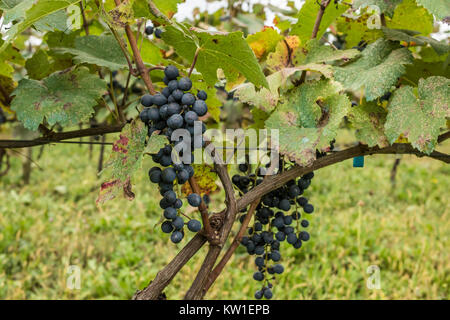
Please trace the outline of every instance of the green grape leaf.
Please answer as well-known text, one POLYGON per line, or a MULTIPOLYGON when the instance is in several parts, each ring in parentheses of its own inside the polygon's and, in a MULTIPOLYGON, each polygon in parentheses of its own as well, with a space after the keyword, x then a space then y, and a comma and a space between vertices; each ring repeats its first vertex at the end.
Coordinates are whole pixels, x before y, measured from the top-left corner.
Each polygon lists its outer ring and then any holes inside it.
POLYGON ((217 73, 218 69, 222 69, 227 77, 232 79, 235 78, 236 72, 240 72, 251 82, 258 86, 268 86, 264 75, 255 55, 243 37, 242 32, 222 33, 218 33, 206 31, 194 28, 189 29, 185 26, 181 24, 174 25, 166 27, 162 35, 162 39, 168 44, 173 46, 178 54, 191 62, 193 61, 195 54, 198 48, 198 57, 196 65, 196 69, 201 73, 208 84, 214 85, 218 81, 217 73))
POLYGON ((2 0, 0 3, 0 9, 4 11, 3 16, 4 20, 3 23, 6 24, 23 19, 27 10, 31 8, 37 1, 19 0, 2 0))
POLYGON ((358 45, 361 40, 369 44, 373 42, 382 36, 382 32, 378 29, 369 29, 367 25, 372 25, 373 22, 369 20, 371 16, 368 14, 361 14, 363 15, 354 18, 346 16, 342 16, 337 19, 337 32, 345 34, 345 39, 346 47, 349 48, 354 47, 358 45))
MULTIPOLYGON (((40 20, 60 10, 64 9, 73 4, 80 2, 82 0, 30 0, 27 5, 24 4, 25 11, 22 11, 20 14, 21 19, 17 23, 12 25, 5 35, 6 39, 2 46, 0 48, 0 52, 4 51, 7 47, 9 43, 15 39, 17 35, 21 34, 24 31, 40 20)), ((18 13, 14 14, 17 15, 18 13)))
POLYGON ((114 36, 108 36, 104 35, 100 36, 90 35, 89 36, 79 37, 75 38, 74 44, 74 48, 54 48, 54 51, 61 54, 68 53, 74 55, 74 59, 76 63, 87 63, 108 68, 111 70, 123 69, 128 67, 126 59, 121 49, 114 36))
POLYGON ((125 198, 132 201, 136 196, 132 191, 132 186, 131 182, 134 174, 141 166, 145 148, 145 141, 147 134, 147 129, 144 123, 138 119, 130 123, 125 125, 121 132, 118 140, 114 142, 111 155, 102 173, 108 172, 108 180, 102 184, 96 203, 99 204, 103 203, 114 198, 122 192, 125 198))
POLYGON ((413 64, 407 66, 406 71, 404 75, 401 79, 402 84, 411 84, 411 82, 418 85, 420 78, 427 78, 433 76, 441 76, 449 78, 450 76, 450 65, 444 61, 432 62, 426 62, 420 59, 415 59, 413 64))
POLYGON ((424 8, 418 6, 415 0, 403 0, 396 8, 393 15, 392 20, 387 20, 386 23, 387 27, 394 29, 400 29, 415 30, 419 32, 423 35, 427 35, 433 32, 433 16, 424 8))
POLYGON ((273 72, 282 70, 282 69, 293 66, 293 55, 300 46, 300 39, 296 36, 289 36, 278 42, 275 51, 269 54, 266 63, 268 69, 273 72))
POLYGON ((289 68, 285 68, 272 74, 267 77, 267 81, 269 84, 269 89, 263 88, 261 90, 257 91, 254 85, 250 83, 245 83, 238 86, 233 89, 235 92, 234 96, 242 102, 256 107, 264 111, 269 112, 273 110, 278 104, 281 98, 280 95, 283 90, 289 89, 292 85, 292 78, 299 72, 304 70, 322 73, 325 77, 330 78, 333 76, 333 71, 331 65, 319 64, 307 64, 302 66, 289 68))
POLYGON ((346 89, 357 90, 364 88, 366 99, 370 101, 374 100, 389 91, 392 85, 396 83, 398 78, 405 72, 405 64, 412 64, 412 56, 409 50, 405 48, 399 48, 399 45, 384 39, 380 39, 371 44, 362 52, 362 56, 357 60, 343 67, 335 67, 335 79, 343 84, 346 89))
POLYGON ((413 87, 409 86, 405 86, 398 89, 394 92, 388 107, 388 113, 385 128, 386 135, 390 143, 394 143, 400 135, 405 136, 415 148, 430 155, 437 143, 437 138, 440 132, 440 128, 445 127, 446 123, 446 117, 450 117, 450 80, 444 77, 430 77, 419 81, 417 96, 413 87))
POLYGON ((35 23, 34 24, 35 29, 40 32, 56 31, 57 30, 62 31, 66 31, 68 28, 67 19, 69 18, 64 10, 59 10, 41 19, 35 23))
POLYGON ((178 10, 178 4, 182 3, 184 1, 182 0, 153 0, 154 5, 160 10, 160 12, 169 18, 172 18, 178 10))
POLYGON ((55 71, 56 71, 51 64, 47 55, 45 51, 41 49, 35 52, 31 58, 26 61, 25 67, 27 71, 27 74, 30 79, 40 80, 46 77, 55 71))
POLYGON ((444 42, 441 42, 430 37, 421 36, 417 36, 421 32, 411 30, 397 29, 393 29, 382 27, 382 30, 384 34, 386 39, 397 41, 415 42, 416 45, 421 46, 425 46, 428 44, 435 50, 438 55, 442 55, 449 52, 450 46, 444 42))
POLYGON ((222 103, 217 96, 217 91, 215 87, 207 84, 201 77, 201 75, 197 74, 192 74, 191 79, 193 82, 193 88, 198 91, 198 90, 202 90, 206 92, 208 97, 206 101, 208 108, 208 112, 211 116, 215 122, 220 123, 220 115, 222 103))
POLYGON ((160 149, 162 149, 165 145, 169 143, 168 137, 164 135, 152 134, 152 135, 147 142, 147 144, 143 153, 154 154, 158 153, 160 149))
POLYGON ((335 50, 329 46, 322 45, 318 39, 312 39, 307 42, 305 46, 302 46, 296 50, 296 51, 293 55, 293 64, 297 66, 302 64, 319 63, 331 62, 339 60, 350 60, 360 55, 359 51, 355 49, 343 50, 335 50))
POLYGON ((356 130, 356 138, 361 142, 368 145, 370 147, 376 146, 385 147, 390 145, 384 132, 384 126, 386 119, 387 111, 375 102, 366 102, 362 104, 352 107, 348 115, 348 118, 353 126, 356 130))
MULTIPOLYGON (((320 1, 312 0, 306 0, 306 1, 301 8, 297 16, 298 20, 296 24, 293 25, 290 34, 293 35, 298 35, 302 43, 304 43, 311 38, 313 29, 316 19, 318 13, 320 8, 320 1)), ((326 9, 322 18, 319 29, 317 34, 317 38, 320 39, 330 25, 343 13, 348 9, 348 6, 340 3, 336 5, 332 2, 331 2, 326 9)))
MULTIPOLYGON (((145 64, 150 65, 156 65, 161 63, 162 59, 162 54, 160 49, 152 42, 147 40, 143 40, 141 50, 141 56, 145 64)), ((129 46, 129 47, 131 51, 131 46, 129 46)))
POLYGON ((428 10, 431 14, 435 15, 438 19, 442 20, 448 17, 450 17, 450 4, 449 0, 416 0, 418 4, 422 6, 428 10))
POLYGON ((260 31, 254 34, 249 35, 246 40, 258 59, 260 59, 265 56, 270 52, 274 51, 279 41, 283 38, 277 31, 272 28, 267 27, 260 31))
MULTIPOLYGON (((6 76, 7 77, 11 77, 14 71, 14 68, 10 65, 9 61, 10 62, 20 65, 23 65, 25 61, 21 54, 19 50, 10 44, 7 47, 4 51, 0 53, 0 75, 6 76)), ((3 42, 2 38, 0 39, 0 46, 3 42)))
POLYGON ((353 3, 353 7, 356 8, 365 8, 371 6, 375 6, 379 8, 380 12, 380 13, 384 13, 391 18, 397 5, 401 3, 403 1, 401 0, 354 0, 353 3))
POLYGON ((106 90, 106 86, 105 82, 95 75, 89 73, 88 68, 79 68, 75 70, 67 70, 55 73, 46 78, 41 81, 26 79, 22 79, 13 94, 15 97, 12 102, 12 108, 17 114, 18 120, 22 122, 26 128, 36 131, 45 118, 50 125, 58 123, 62 125, 73 125, 89 118, 94 112, 93 106, 97 104, 96 99, 100 99, 106 90))
POLYGON ((287 156, 289 159, 301 165, 309 165, 316 159, 316 150, 322 150, 328 147, 330 142, 336 137, 339 126, 343 118, 348 114, 351 104, 349 98, 344 94, 340 94, 342 87, 339 83, 329 80, 321 80, 303 84, 291 92, 287 97, 286 101, 275 110, 266 122, 266 127, 273 130, 278 130, 279 138, 279 143, 278 147, 280 154, 287 156))

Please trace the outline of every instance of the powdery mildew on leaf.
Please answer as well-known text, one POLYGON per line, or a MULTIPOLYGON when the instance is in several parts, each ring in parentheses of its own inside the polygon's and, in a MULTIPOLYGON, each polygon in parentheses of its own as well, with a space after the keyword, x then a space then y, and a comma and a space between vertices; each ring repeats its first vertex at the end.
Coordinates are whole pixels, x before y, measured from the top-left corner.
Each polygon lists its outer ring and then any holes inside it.
POLYGON ((74 70, 67 70, 55 73, 46 78, 41 81, 26 79, 21 80, 17 88, 13 93, 15 97, 12 102, 12 108, 17 114, 18 120, 22 122, 26 128, 36 131, 45 118, 50 126, 57 123, 64 125, 74 125, 89 118, 94 112, 93 107, 97 104, 96 100, 99 99, 106 90, 106 83, 93 74, 90 74, 88 68, 82 67, 74 70))
POLYGON ((389 145, 387 138, 384 133, 384 126, 386 119, 387 111, 382 107, 373 102, 366 102, 362 104, 352 107, 348 115, 348 117, 352 125, 356 130, 356 138, 361 142, 368 145, 370 147, 377 145, 381 147, 385 147, 389 145))
POLYGON ((437 143, 437 138, 440 132, 440 128, 446 127, 446 117, 450 117, 450 80, 443 77, 430 77, 428 78, 419 80, 418 95, 416 96, 414 87, 408 86, 404 86, 395 91, 388 107, 388 113, 385 127, 385 131, 390 143, 394 143, 400 135, 404 135, 411 143, 417 149, 428 154, 433 151, 437 143))
POLYGON ((364 50, 361 57, 355 61, 343 67, 335 67, 335 79, 343 84, 346 89, 357 91, 363 87, 367 101, 372 101, 386 93, 396 83, 398 78, 405 72, 405 64, 411 64, 413 59, 412 55, 408 49, 402 48, 396 43, 383 39, 379 39, 364 50))
POLYGON ((322 80, 317 82, 306 83, 297 88, 289 94, 284 104, 280 105, 272 114, 266 122, 266 126, 270 129, 279 129, 279 149, 280 153, 287 156, 293 161, 301 165, 309 165, 316 159, 316 149, 320 150, 328 147, 331 140, 335 138, 340 124, 343 118, 348 112, 351 104, 348 98, 345 94, 341 94, 342 88, 338 83, 328 80, 322 80))

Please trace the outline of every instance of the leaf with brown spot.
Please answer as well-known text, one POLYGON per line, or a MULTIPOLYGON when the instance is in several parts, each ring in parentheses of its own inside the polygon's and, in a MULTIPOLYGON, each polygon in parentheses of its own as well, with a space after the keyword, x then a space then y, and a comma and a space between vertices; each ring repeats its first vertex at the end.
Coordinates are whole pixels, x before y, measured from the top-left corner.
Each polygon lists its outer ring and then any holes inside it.
POLYGON ((124 197, 129 200, 133 200, 135 196, 132 190, 132 185, 131 180, 133 175, 141 166, 145 148, 145 141, 147 133, 146 126, 140 120, 136 120, 129 124, 125 125, 120 134, 119 139, 114 142, 111 155, 102 173, 106 172, 110 175, 108 181, 102 184, 99 195, 96 201, 97 204, 103 203, 114 198, 122 192, 124 197))
POLYGON ((89 118, 94 112, 93 108, 97 103, 97 99, 100 99, 106 90, 106 83, 96 75, 89 73, 88 69, 83 66, 74 70, 70 69, 63 71, 54 73, 41 81, 26 79, 20 81, 18 86, 12 94, 15 98, 12 101, 11 109, 16 112, 18 120, 22 122, 26 128, 36 131, 45 118, 49 125, 53 125, 58 123, 64 126, 69 125, 74 125, 89 118))

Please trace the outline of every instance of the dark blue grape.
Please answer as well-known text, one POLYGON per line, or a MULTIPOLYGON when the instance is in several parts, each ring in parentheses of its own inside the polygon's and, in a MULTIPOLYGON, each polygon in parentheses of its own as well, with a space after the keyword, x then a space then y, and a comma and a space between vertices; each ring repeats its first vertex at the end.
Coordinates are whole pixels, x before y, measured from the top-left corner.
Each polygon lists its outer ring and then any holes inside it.
POLYGON ((169 203, 174 204, 177 199, 176 193, 172 190, 168 190, 170 191, 166 191, 163 196, 164 196, 164 197, 169 203))
POLYGON ((311 238, 310 237, 309 233, 305 231, 301 231, 299 234, 299 239, 301 239, 303 241, 307 241, 311 238))
POLYGON ((302 207, 306 205, 308 203, 308 199, 304 197, 301 197, 297 199, 297 201, 298 205, 302 206, 302 207))
POLYGON ((169 221, 164 221, 161 226, 161 230, 165 233, 171 233, 174 229, 174 228, 171 222, 169 221))
POLYGON ((272 221, 272 225, 279 229, 284 227, 284 219, 281 217, 277 217, 279 218, 276 218, 272 221))
POLYGON ((286 238, 286 236, 284 232, 280 231, 278 231, 275 235, 276 239, 279 241, 284 241, 286 238))
POLYGON ((254 297, 259 300, 262 299, 263 295, 263 292, 261 290, 257 290, 259 291, 256 291, 254 297))
POLYGON ((256 271, 253 275, 253 279, 257 281, 261 281, 264 280, 264 276, 262 272, 257 271, 257 273, 256 271))
POLYGON ((283 231, 285 234, 289 234, 294 232, 295 230, 294 228, 290 226, 286 226, 283 231))
POLYGON ((311 204, 307 203, 303 208, 305 213, 310 214, 314 212, 314 206, 311 204))
POLYGON ((146 35, 150 35, 153 34, 154 29, 153 26, 147 26, 145 29, 145 33, 146 35))
POLYGON ((165 87, 161 92, 167 99, 171 94, 171 92, 169 88, 167 87, 165 87))
POLYGON ((289 189, 289 196, 291 199, 296 198, 299 194, 300 196, 301 190, 298 186, 294 184, 295 185, 290 186, 289 189))
POLYGON ((173 204, 174 208, 179 209, 182 207, 183 203, 181 199, 176 199, 175 203, 173 204))
POLYGON ((310 225, 309 224, 308 220, 302 220, 301 223, 302 227, 306 228, 310 225))
POLYGON ((149 108, 147 112, 149 120, 155 122, 156 122, 160 120, 160 114, 158 109, 156 108, 149 108))
POLYGON ((175 229, 179 230, 183 229, 184 225, 184 221, 182 217, 178 216, 176 217, 175 217, 173 221, 172 222, 172 223, 175 228, 175 229))
POLYGON ((167 103, 167 97, 162 94, 157 94, 153 96, 153 103, 158 106, 162 106, 167 103))
POLYGON ((181 102, 181 100, 184 94, 182 90, 176 89, 178 90, 174 90, 171 95, 175 100, 181 102))
POLYGON ((141 104, 145 107, 151 107, 149 106, 153 105, 153 96, 148 94, 145 94, 141 99, 141 104))
POLYGON ((208 97, 206 92, 202 90, 199 90, 197 94, 198 99, 203 100, 207 100, 207 96, 208 97))
POLYGON ((159 183, 161 180, 161 171, 156 171, 149 174, 150 181, 154 183, 159 183))
POLYGON ((181 128, 183 126, 184 120, 183 122, 183 117, 179 114, 175 114, 171 116, 170 117, 167 121, 167 124, 170 128, 175 129, 181 128))
POLYGON ((271 254, 271 259, 275 262, 279 261, 281 259, 281 255, 279 251, 272 251, 271 254))
POLYGON ((172 165, 172 160, 171 156, 167 155, 163 155, 161 158, 160 163, 163 167, 167 167, 171 165, 172 165))
POLYGON ((311 180, 302 178, 298 181, 298 186, 302 189, 304 190, 308 188, 310 186, 311 182, 311 180))
POLYGON ((265 251, 264 246, 256 246, 255 249, 255 254, 260 255, 264 254, 265 251))
POLYGON ((174 66, 170 65, 166 67, 164 71, 165 76, 170 80, 176 80, 179 75, 179 69, 174 66))
POLYGON ((159 204, 162 209, 165 209, 171 206, 171 204, 167 202, 167 200, 163 198, 164 199, 161 199, 159 204))
POLYGON ((205 101, 201 100, 198 100, 194 102, 193 106, 193 110, 199 117, 203 116, 207 113, 208 109, 206 104, 205 101))
POLYGON ((178 80, 178 89, 182 90, 183 91, 189 91, 192 87, 192 82, 189 78, 185 77, 178 80))
POLYGON ((298 239, 293 245, 294 248, 296 249, 300 249, 302 247, 302 243, 301 239, 298 239))
POLYGON ((275 273, 280 274, 282 274, 284 270, 284 268, 281 264, 277 264, 273 266, 273 268, 275 272, 275 273))
POLYGON ((278 207, 280 209, 285 211, 289 211, 291 207, 290 203, 288 199, 282 199, 279 204, 278 207))
POLYGON ((289 233, 287 236, 287 242, 290 244, 294 244, 297 240, 297 235, 296 237, 295 233, 289 233))
POLYGON ((160 39, 163 32, 162 30, 157 28, 154 32, 154 34, 156 38, 160 39))
POLYGON ((283 218, 285 226, 286 225, 290 225, 293 221, 293 219, 291 215, 287 215, 289 216, 286 216, 283 218))
POLYGON ((183 169, 177 173, 178 182, 181 184, 183 184, 188 181, 189 177, 189 174, 187 170, 183 169))
POLYGON ((200 195, 199 195, 195 193, 191 193, 187 198, 189 204, 194 207, 199 207, 202 201, 200 195))
POLYGON ((176 178, 176 173, 174 169, 172 168, 167 168, 163 170, 162 175, 162 181, 169 183, 173 182, 176 178))
POLYGON ((302 178, 309 180, 313 179, 314 177, 314 172, 310 172, 304 175, 303 176, 302 178))
POLYGON ((265 261, 263 257, 257 257, 255 260, 255 265, 258 267, 263 267, 265 265, 265 261))
POLYGON ((200 221, 193 219, 189 221, 187 225, 188 229, 192 232, 196 232, 200 231, 202 227, 200 221))
POLYGON ((194 122, 198 120, 198 115, 196 113, 192 111, 188 111, 185 115, 184 118, 185 122, 189 125, 194 125, 194 122))
POLYGON ((266 299, 270 299, 274 296, 273 295, 272 291, 268 288, 264 290, 264 294, 263 294, 266 299))
POLYGON ((167 219, 176 219, 177 215, 177 211, 176 209, 172 207, 169 207, 164 210, 164 217, 167 219))
POLYGON ((182 232, 178 231, 174 231, 171 236, 171 241, 174 243, 178 243, 182 240, 184 236, 182 232))
POLYGON ((185 105, 193 105, 195 102, 195 97, 190 93, 185 93, 182 98, 181 101, 182 104, 185 105))

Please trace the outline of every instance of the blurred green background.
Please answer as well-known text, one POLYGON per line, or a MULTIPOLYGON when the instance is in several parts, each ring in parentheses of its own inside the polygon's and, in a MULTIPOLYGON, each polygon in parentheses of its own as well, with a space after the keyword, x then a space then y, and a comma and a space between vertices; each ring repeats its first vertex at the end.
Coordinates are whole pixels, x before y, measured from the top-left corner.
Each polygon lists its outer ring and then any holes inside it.
MULTIPOLYGON (((147 178, 147 171, 151 164, 149 159, 144 160, 144 166, 135 179, 136 200, 132 202, 118 198, 97 209, 95 203, 101 179, 97 176, 97 162, 100 146, 94 146, 91 160, 87 146, 59 144, 45 147, 42 157, 34 164, 29 185, 23 186, 21 177, 23 157, 14 152, 9 174, 0 179, 0 299, 130 299, 136 289, 142 289, 188 240, 174 246, 156 224, 160 221, 159 193, 147 178), (80 266, 81 272, 81 290, 71 290, 66 287, 68 265, 80 266)), ((440 162, 426 158, 420 159, 413 156, 403 156, 397 175, 397 185, 393 188, 390 181, 390 172, 396 156, 375 156, 366 158, 366 167, 362 169, 352 168, 352 162, 348 161, 317 171, 312 186, 305 194, 317 208, 310 220, 310 231, 312 239, 297 251, 286 244, 282 245, 283 262, 286 271, 274 284, 274 299, 448 299, 450 295, 450 259, 448 250, 450 230, 449 205, 450 167, 440 162), (366 271, 371 264, 380 267, 381 290, 367 289, 366 282, 370 275, 366 271)), ((207 299, 253 299, 253 294, 260 286, 251 278, 254 271, 253 257, 249 257, 241 246, 231 262, 207 295, 207 299)), ((201 263, 206 251, 205 247, 177 276, 166 291, 168 299, 179 299, 183 297, 201 263)), ((223 206, 217 194, 211 206, 211 210, 219 210, 223 206)), ((448 143, 437 149, 450 151, 448 143)), ((34 149, 35 157, 39 152, 39 147, 34 149)), ((26 150, 17 150, 24 155, 26 150)), ((106 158, 111 147, 107 147, 106 158)))

